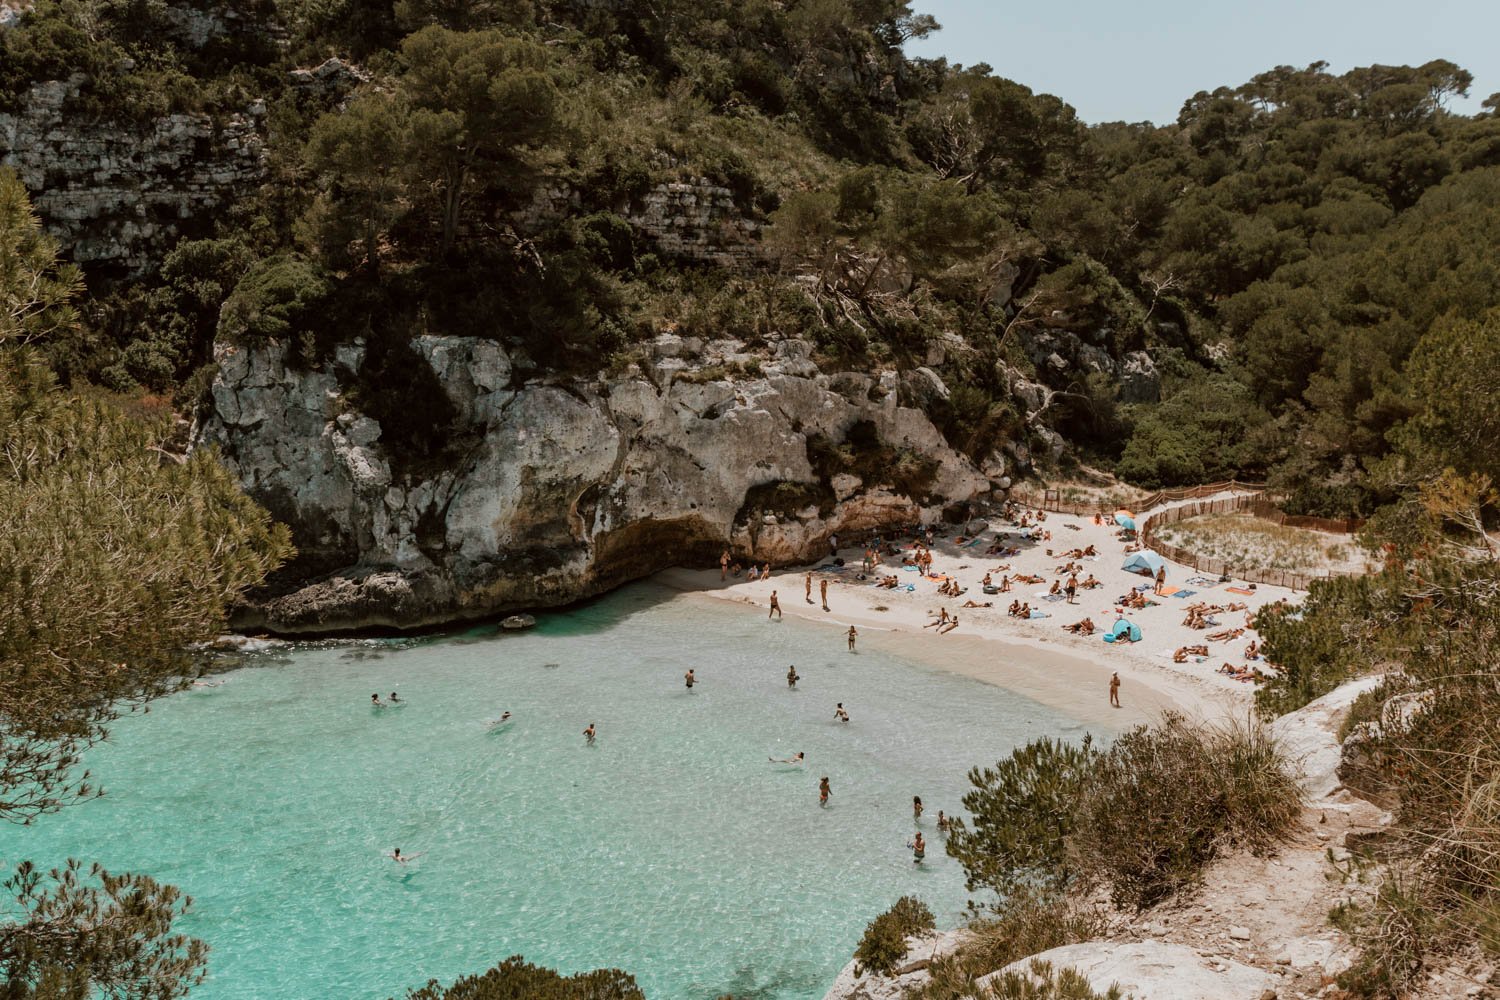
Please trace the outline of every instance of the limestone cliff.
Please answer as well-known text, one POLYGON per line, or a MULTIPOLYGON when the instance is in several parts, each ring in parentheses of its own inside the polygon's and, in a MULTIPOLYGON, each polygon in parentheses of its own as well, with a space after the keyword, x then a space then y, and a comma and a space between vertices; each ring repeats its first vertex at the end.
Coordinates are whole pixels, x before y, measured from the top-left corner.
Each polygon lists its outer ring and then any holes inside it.
POLYGON ((577 600, 674 564, 711 565, 727 543, 742 557, 781 563, 825 553, 828 535, 935 519, 946 506, 989 491, 991 482, 951 447, 922 412, 901 405, 896 374, 819 373, 802 340, 781 340, 756 357, 734 341, 701 342, 663 336, 644 361, 617 377, 519 379, 505 348, 489 340, 424 335, 412 344, 457 411, 450 456, 428 468, 392 453, 377 421, 357 410, 352 396, 366 348, 356 340, 319 368, 298 370, 285 345, 219 346, 211 410, 198 429, 197 441, 217 446, 251 495, 292 526, 301 555, 277 586, 245 610, 238 624, 286 633, 331 631, 373 626, 413 627, 577 600), (858 428, 892 455, 921 456, 922 488, 897 492, 887 477, 815 470, 808 441, 839 443, 858 428))

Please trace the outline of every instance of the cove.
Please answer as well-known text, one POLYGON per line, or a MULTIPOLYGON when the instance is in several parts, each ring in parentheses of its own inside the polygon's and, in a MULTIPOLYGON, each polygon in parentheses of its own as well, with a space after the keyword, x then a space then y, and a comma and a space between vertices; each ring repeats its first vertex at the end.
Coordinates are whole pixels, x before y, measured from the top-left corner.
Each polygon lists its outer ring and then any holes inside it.
POLYGON ((502 636, 489 629, 428 639, 299 647, 223 676, 223 686, 177 694, 126 720, 85 760, 109 794, 23 827, 0 828, 0 857, 53 865, 70 856, 149 874, 183 888, 196 902, 182 929, 210 943, 210 978, 191 995, 207 1000, 403 996, 407 988, 482 970, 513 954, 566 971, 612 966, 629 970, 653 1000, 695 1000, 730 993, 742 1000, 821 998, 870 919, 904 894, 917 895, 947 927, 960 920, 967 898, 961 868, 944 854, 935 824, 937 809, 958 813, 969 767, 991 764, 1022 742, 1042 735, 1081 738, 1084 726, 1019 694, 882 651, 879 633, 866 632, 853 656, 837 628, 766 620, 756 610, 682 597, 648 582, 544 619, 534 631, 502 636), (913 867, 911 796, 924 798, 928 862, 913 867), (407 705, 373 711, 369 694, 397 690, 407 705), (404 869, 382 856, 396 846, 422 857, 404 869), (823 774, 832 780, 832 805, 819 809, 816 785, 823 774), (491 732, 484 724, 505 709, 515 714, 509 726, 491 732), (768 763, 799 751, 808 755, 803 769, 768 763), (581 731, 596 722, 598 745, 585 747, 581 731), (784 680, 789 663, 803 676, 794 692, 784 680), (852 715, 847 726, 833 720, 840 700, 852 715), (700 682, 690 693, 681 676, 691 666, 700 682))

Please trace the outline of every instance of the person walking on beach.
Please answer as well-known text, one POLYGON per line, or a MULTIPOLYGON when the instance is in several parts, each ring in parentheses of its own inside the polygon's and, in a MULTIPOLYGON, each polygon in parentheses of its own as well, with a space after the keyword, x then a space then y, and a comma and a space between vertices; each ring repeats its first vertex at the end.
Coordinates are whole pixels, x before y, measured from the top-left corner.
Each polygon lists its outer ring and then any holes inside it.
POLYGON ((811 597, 812 585, 812 572, 808 571, 805 576, 805 601, 809 604, 814 603, 811 597))
POLYGON ((1158 568, 1155 578, 1155 586, 1154 591, 1157 595, 1161 594, 1164 588, 1166 579, 1165 566, 1158 568))
POLYGON ((777 591, 773 590, 770 596, 770 608, 768 612, 768 619, 773 615, 780 619, 782 616, 782 611, 779 602, 777 591))
POLYGON ((857 629, 852 624, 848 630, 847 635, 848 649, 851 653, 856 651, 857 629))
POLYGON ((684 676, 686 687, 690 692, 694 686, 696 679, 694 670, 690 667, 684 676))
POLYGON ((820 807, 826 807, 831 795, 831 788, 828 776, 824 776, 820 779, 819 792, 819 799, 820 807))
POLYGON ((1119 697, 1120 680, 1118 672, 1113 672, 1109 684, 1109 691, 1110 703, 1112 707, 1121 708, 1119 697))
POLYGON ((731 559, 731 554, 727 548, 723 550, 719 561, 721 568, 721 583, 726 579, 731 559))
POLYGON ((914 864, 921 864, 925 857, 925 842, 921 832, 916 832, 914 839, 908 846, 913 850, 913 858, 914 864))
POLYGON ((822 608, 825 612, 829 611, 827 598, 828 586, 828 581, 825 579, 820 580, 820 592, 822 608))
POLYGON ((914 823, 919 824, 924 808, 922 801, 919 796, 913 796, 913 809, 914 823))
POLYGON ((791 665, 788 669, 787 675, 787 681, 789 689, 795 689, 797 682, 800 678, 796 671, 795 666, 791 665))
POLYGON ((837 703, 836 707, 835 716, 836 721, 847 723, 849 722, 849 716, 842 703, 837 703))
POLYGON ((596 727, 594 723, 590 723, 590 725, 582 732, 586 739, 586 744, 590 746, 595 745, 596 735, 596 727))

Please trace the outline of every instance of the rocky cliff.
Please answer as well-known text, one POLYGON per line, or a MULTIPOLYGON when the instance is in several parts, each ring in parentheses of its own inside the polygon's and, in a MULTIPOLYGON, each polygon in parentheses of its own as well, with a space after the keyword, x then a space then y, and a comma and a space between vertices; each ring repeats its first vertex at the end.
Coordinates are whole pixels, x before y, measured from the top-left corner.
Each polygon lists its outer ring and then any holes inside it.
POLYGON ((949 446, 923 412, 901 405, 901 381, 895 374, 823 373, 810 361, 807 343, 789 338, 753 354, 737 342, 660 337, 643 360, 618 376, 581 380, 519 378, 505 347, 488 340, 424 335, 412 344, 455 410, 452 455, 428 469, 388 447, 382 426, 355 405, 365 346, 356 340, 319 368, 300 370, 283 344, 219 345, 211 411, 196 432, 199 443, 216 445, 250 494, 293 527, 300 557, 274 588, 245 610, 238 624, 286 633, 331 631, 373 626, 413 627, 574 601, 675 564, 712 565, 727 544, 741 557, 781 563, 820 555, 829 535, 937 519, 944 506, 986 494, 992 483, 949 446), (886 467, 831 470, 826 455, 853 433, 891 461, 886 467), (895 489, 900 456, 917 469, 895 489))

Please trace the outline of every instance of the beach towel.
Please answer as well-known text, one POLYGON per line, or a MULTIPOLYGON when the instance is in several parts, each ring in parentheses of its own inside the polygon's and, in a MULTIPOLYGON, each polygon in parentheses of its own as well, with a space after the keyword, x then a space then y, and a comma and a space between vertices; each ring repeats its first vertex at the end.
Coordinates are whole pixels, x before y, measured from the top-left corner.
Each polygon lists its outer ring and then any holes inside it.
POLYGON ((983 540, 982 537, 976 537, 967 542, 961 544, 963 548, 968 548, 978 544, 983 540))
POLYGON ((1215 579, 1199 576, 1188 578, 1187 583, 1195 585, 1205 588, 1211 588, 1218 585, 1219 581, 1215 579))
POLYGON ((904 571, 908 571, 915 572, 920 571, 918 567, 910 565, 904 565, 900 568, 904 571))
POLYGON ((1031 619, 1043 619, 1051 617, 1050 614, 1036 610, 1032 610, 1029 617, 1031 619))
POLYGON ((1050 602, 1065 601, 1066 599, 1066 594, 1062 593, 1053 595, 1053 594, 1044 595, 1042 599, 1050 602))
POLYGON ((1225 588, 1227 592, 1233 593, 1245 596, 1253 596, 1255 592, 1248 589, 1232 586, 1225 588))
POLYGON ((1161 596, 1172 596, 1183 592, 1182 589, 1172 585, 1164 585, 1156 592, 1161 596))
POLYGON ((1193 596, 1198 592, 1194 590, 1179 589, 1169 593, 1169 596, 1180 598, 1185 598, 1193 596))

